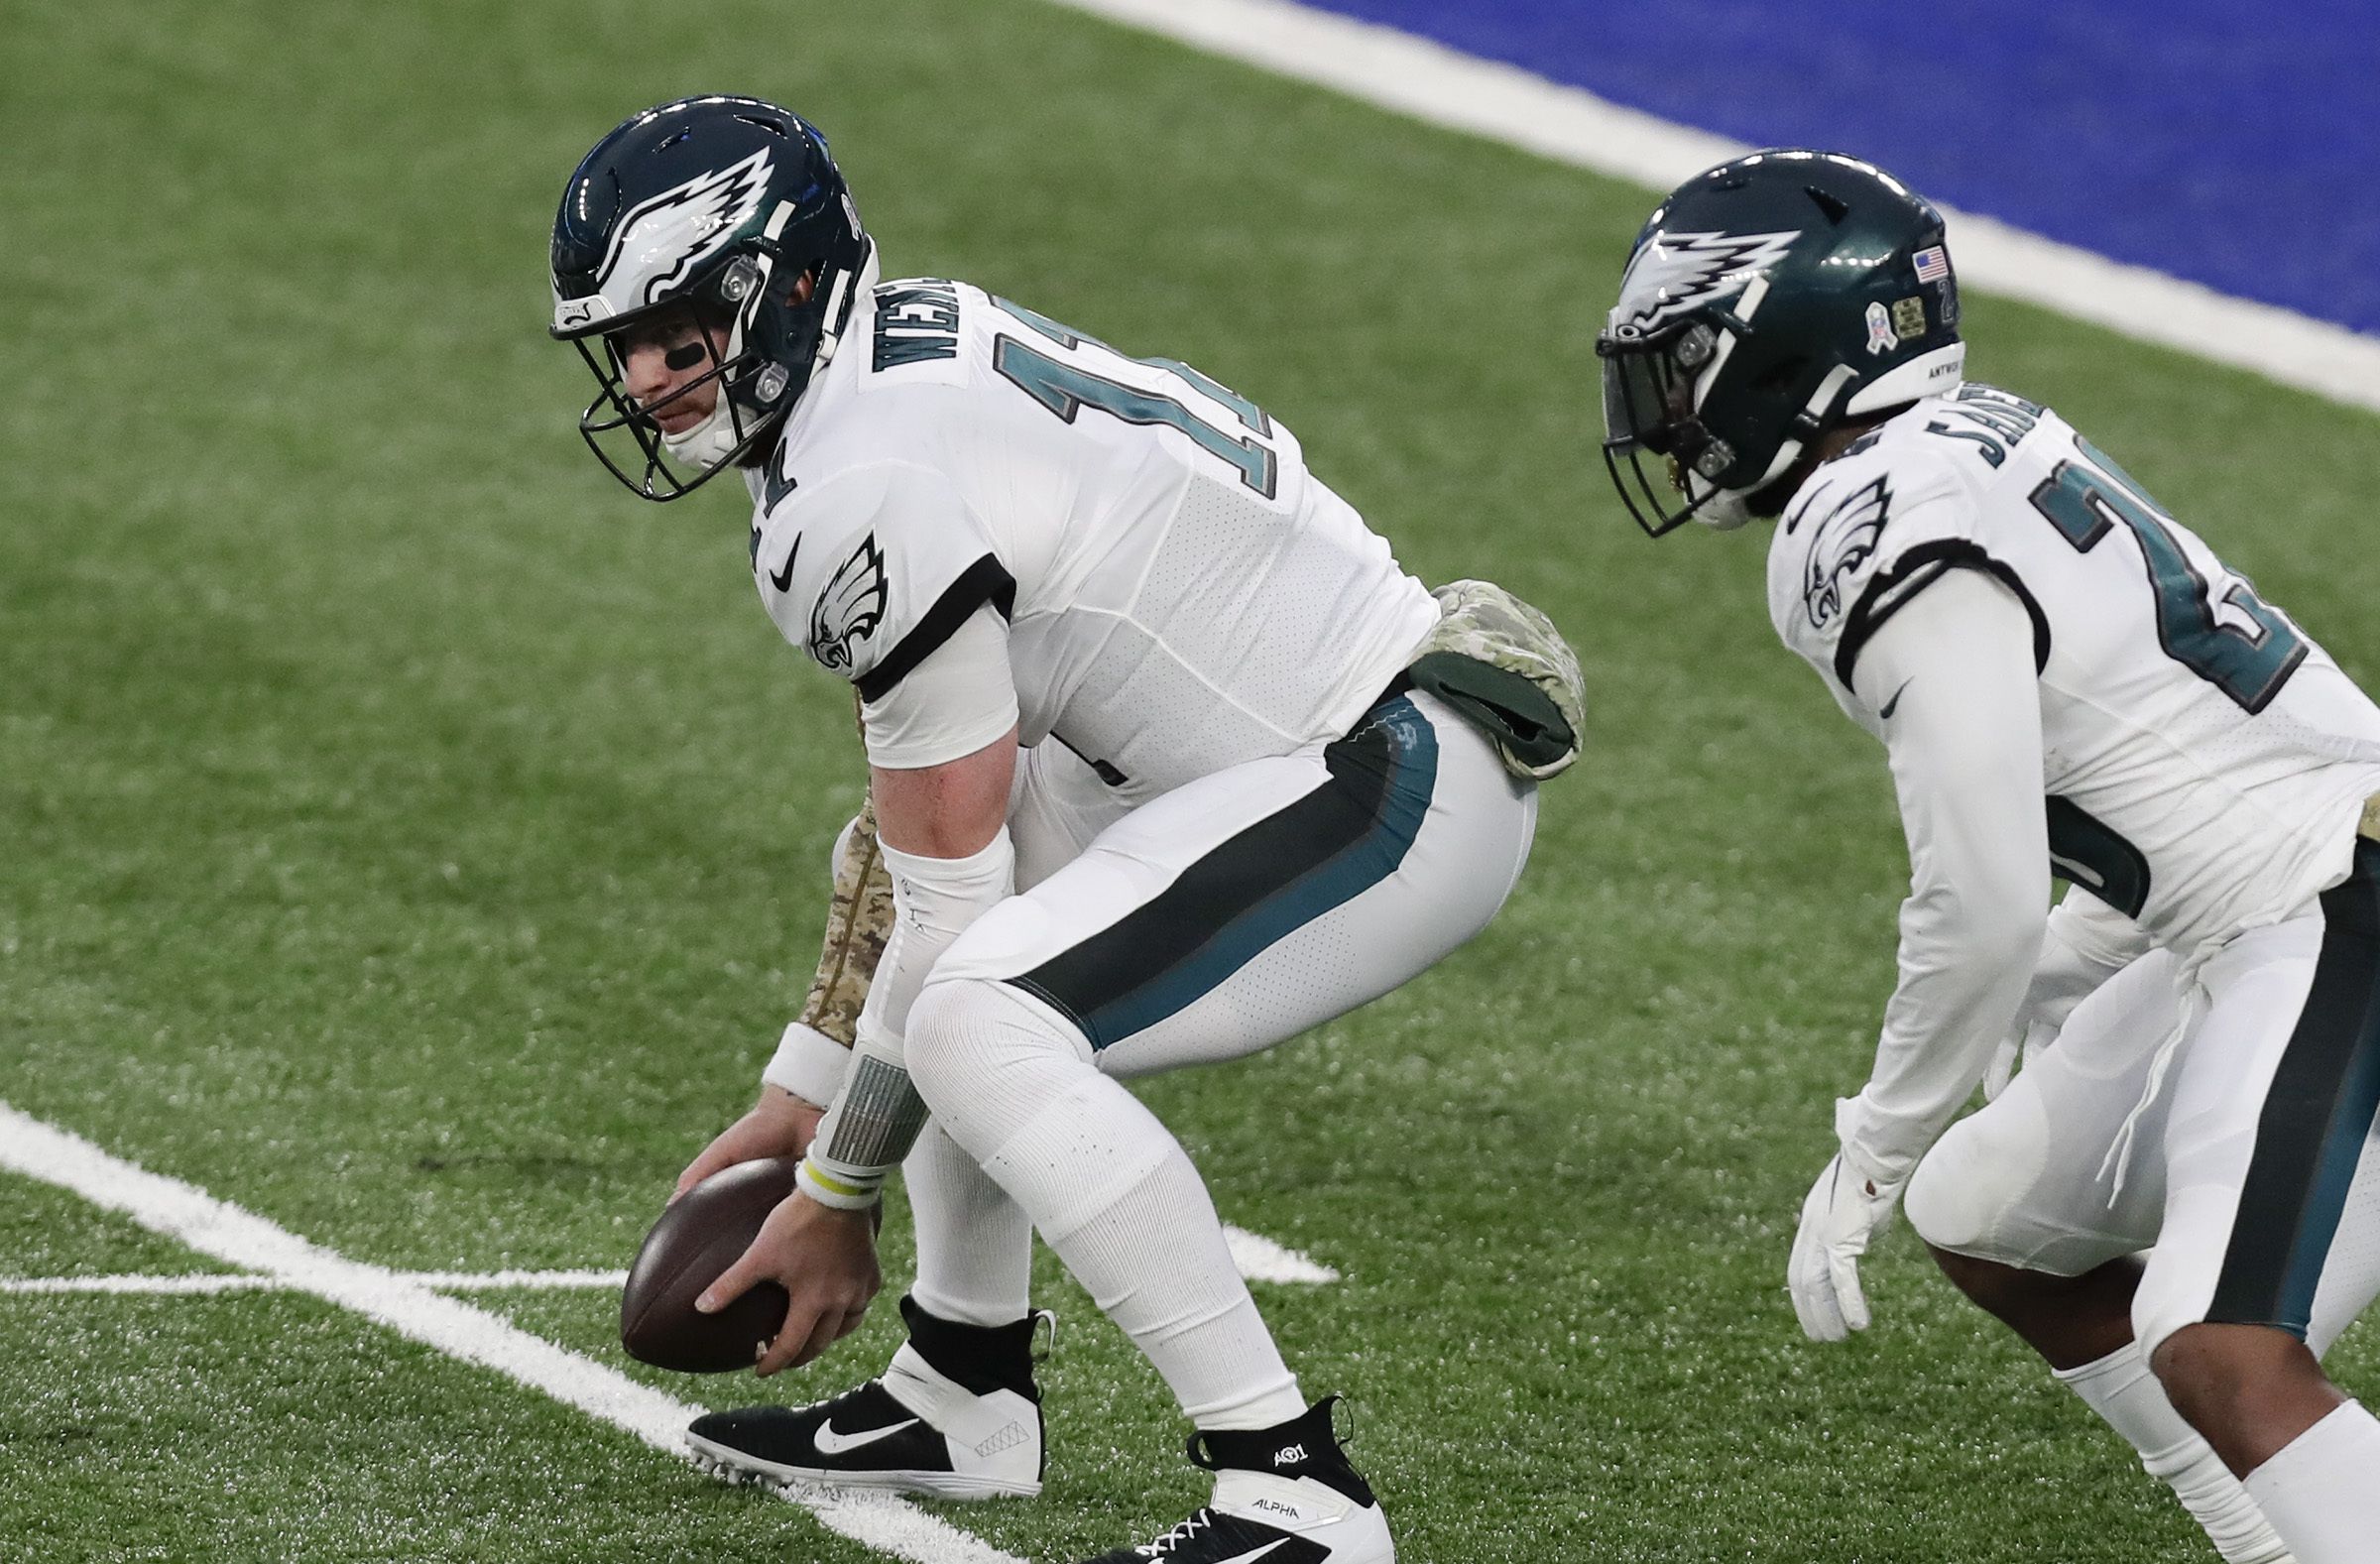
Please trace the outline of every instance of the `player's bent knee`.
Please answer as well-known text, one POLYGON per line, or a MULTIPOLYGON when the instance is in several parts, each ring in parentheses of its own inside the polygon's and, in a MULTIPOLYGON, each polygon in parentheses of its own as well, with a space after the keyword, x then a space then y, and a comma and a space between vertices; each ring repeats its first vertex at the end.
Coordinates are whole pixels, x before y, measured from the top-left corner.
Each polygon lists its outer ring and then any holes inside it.
POLYGON ((983 985, 970 979, 926 984, 911 1007, 904 1033, 905 1061, 913 1084, 930 1109, 939 1114, 947 1101, 969 1089, 969 1035, 983 1030, 983 985))
POLYGON ((2021 1133, 1993 1123, 1990 1109, 1955 1125, 1920 1161, 1904 1196, 1904 1209, 1914 1231, 1932 1250, 2014 1265, 2022 1261, 2003 1240, 2011 1213, 2032 1180, 2010 1178, 2012 1169, 2030 1169, 2038 1158, 2026 1155, 2021 1133))
POLYGON ((2286 1416, 2289 1404, 2324 1384, 2320 1366, 2308 1346, 2290 1333, 2271 1326, 2224 1324, 2196 1320, 2177 1323, 2158 1341, 2141 1340, 2141 1347, 2173 1405, 2195 1426, 2209 1435, 2286 1416))
POLYGON ((973 977, 928 982, 912 1006, 905 1030, 905 1060, 913 1085, 930 1110, 940 1117, 989 1091, 1013 1089, 1017 1073, 1054 1069, 1069 1074, 1088 1047, 1079 1033, 1001 982, 973 977))

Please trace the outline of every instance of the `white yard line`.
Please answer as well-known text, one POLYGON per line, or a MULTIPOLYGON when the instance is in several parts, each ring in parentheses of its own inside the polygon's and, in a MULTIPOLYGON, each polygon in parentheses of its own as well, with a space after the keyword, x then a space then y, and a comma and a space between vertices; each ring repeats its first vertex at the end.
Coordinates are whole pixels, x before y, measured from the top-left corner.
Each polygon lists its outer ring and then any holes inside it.
MULTIPOLYGON (((1660 192, 1748 147, 1610 103, 1591 93, 1397 31, 1278 0, 1052 0, 1060 4, 1346 94, 1424 122, 1480 135, 1660 192)), ((1982 217, 1947 210, 1954 257, 1964 285, 2035 303, 2142 340, 2173 347, 2352 406, 2380 411, 2380 338, 2116 261, 1982 217)), ((1598 287, 1616 290, 1616 256, 1609 276, 1582 276, 1592 298, 1598 287)))
MULTIPOLYGON (((627 1431, 657 1449, 684 1457, 681 1430, 699 1410, 398 1272, 348 1260, 188 1184, 145 1170, 0 1102, 0 1166, 65 1188, 199 1252, 356 1311, 412 1339, 508 1377, 627 1431)), ((894 1497, 820 1490, 784 1494, 830 1529, 878 1551, 920 1564, 1024 1564, 1012 1556, 894 1497)))
MULTIPOLYGON (((401 1271, 354 1262, 189 1184, 145 1170, 0 1101, 0 1168, 58 1185, 216 1260, 244 1268, 238 1273, 0 1278, 0 1293, 207 1295, 256 1290, 299 1290, 339 1304, 455 1358, 492 1370, 683 1458, 682 1429, 701 1411, 439 1290, 619 1287, 626 1277, 620 1270, 401 1271)), ((1024 1564, 1014 1557, 892 1496, 825 1490, 781 1490, 782 1497, 812 1512, 825 1527, 879 1551, 919 1564, 1024 1564)), ((1335 1282, 1339 1272, 1258 1235, 1227 1227, 1233 1259, 1249 1280, 1314 1284, 1335 1282)))
MULTIPOLYGON (((77 1275, 38 1277, 0 1276, 0 1294, 169 1294, 199 1295, 251 1290, 305 1289, 302 1280, 284 1275, 251 1272, 238 1274, 206 1273, 77 1275)), ((489 1272, 441 1271, 386 1271, 391 1281, 445 1291, 615 1289, 626 1283, 626 1270, 580 1269, 538 1270, 508 1269, 489 1272)), ((1233 1259, 1245 1279, 1285 1284, 1330 1284, 1340 1279, 1339 1271, 1262 1236, 1229 1225, 1224 1230, 1233 1259)))
POLYGON ((189 1273, 181 1274, 125 1274, 0 1278, 0 1294, 210 1295, 248 1291, 285 1290, 293 1284, 279 1277, 253 1273, 189 1273))
POLYGON ((1232 1259, 1244 1277, 1251 1281, 1299 1284, 1326 1284, 1338 1282, 1340 1274, 1336 1269, 1320 1263, 1300 1252, 1286 1248, 1258 1234, 1226 1225, 1225 1234, 1232 1259))
POLYGON ((625 1269, 582 1269, 536 1270, 506 1269, 490 1272, 424 1271, 398 1273, 406 1279, 427 1287, 446 1290, 562 1289, 618 1288, 627 1281, 625 1269))

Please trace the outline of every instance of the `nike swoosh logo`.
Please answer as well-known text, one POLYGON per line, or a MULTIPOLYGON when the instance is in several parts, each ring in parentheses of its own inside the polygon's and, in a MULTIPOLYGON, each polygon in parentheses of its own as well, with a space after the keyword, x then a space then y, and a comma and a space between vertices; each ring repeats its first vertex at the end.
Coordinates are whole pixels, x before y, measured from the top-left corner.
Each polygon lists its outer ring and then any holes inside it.
POLYGON ((780 570, 770 572, 769 579, 777 592, 782 593, 789 589, 801 539, 797 535, 780 570))
POLYGON ((1913 679, 1905 679, 1883 706, 1878 711, 1879 720, 1889 720, 1894 713, 1901 697, 1913 679))
POLYGON ((1266 1557, 1285 1545, 1290 1539, 1284 1536, 1253 1551, 1237 1555, 1230 1559, 1219 1561, 1219 1564, 1251 1564, 1266 1557))
POLYGON ((835 1456, 878 1442, 919 1422, 919 1418, 913 1417, 901 1422, 846 1435, 837 1433, 830 1420, 820 1426, 813 1436, 814 1445, 821 1455, 835 1456))

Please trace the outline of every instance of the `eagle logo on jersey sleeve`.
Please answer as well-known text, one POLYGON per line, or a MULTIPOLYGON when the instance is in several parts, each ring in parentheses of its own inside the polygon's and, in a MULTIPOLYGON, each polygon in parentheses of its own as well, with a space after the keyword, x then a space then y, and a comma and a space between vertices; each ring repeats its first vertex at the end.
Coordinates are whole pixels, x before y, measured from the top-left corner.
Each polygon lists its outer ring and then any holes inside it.
POLYGON ((882 555, 872 532, 830 578, 814 606, 809 625, 808 651, 825 668, 841 670, 853 666, 853 643, 866 639, 881 626, 888 606, 889 588, 882 555))
MULTIPOLYGON (((1864 567, 1874 554, 1889 511, 1891 497, 1886 476, 1882 475, 1838 500, 1819 517, 1812 536, 1803 576, 1804 605, 1813 629, 1823 629, 1844 612, 1844 582, 1864 567)), ((1797 523, 1814 519, 1815 505, 1796 518, 1797 523)), ((1814 502, 1825 500, 1823 493, 1813 496, 1814 502)))

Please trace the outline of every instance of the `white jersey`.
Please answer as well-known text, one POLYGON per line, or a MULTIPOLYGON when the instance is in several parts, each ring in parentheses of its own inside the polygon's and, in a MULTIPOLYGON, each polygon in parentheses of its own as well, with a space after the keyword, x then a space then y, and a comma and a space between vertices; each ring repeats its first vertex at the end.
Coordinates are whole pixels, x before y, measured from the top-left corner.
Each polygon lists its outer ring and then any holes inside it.
POLYGON ((1768 568, 1771 617, 1782 639, 1817 668, 1846 712, 1881 739, 1893 692, 1870 692, 1875 708, 1852 692, 1853 665, 1870 636, 1944 569, 1988 569, 2021 598, 2033 619, 2052 869, 2133 918, 2158 942, 2187 950, 2289 915, 2347 872, 2358 811, 2380 782, 2380 711, 2316 643, 2052 412, 1972 383, 1922 402, 1870 433, 1807 481, 1774 531, 1768 568))
POLYGON ((755 472, 754 578, 782 634, 876 703, 987 603, 1006 618, 1020 744, 1056 737, 1129 797, 1148 797, 1225 767, 1344 735, 1409 662, 1437 620, 1435 602, 1349 505, 1307 471, 1296 438, 1252 404, 1178 362, 1134 359, 967 284, 914 279, 883 284, 857 301, 837 353, 803 395, 766 467, 755 472))

